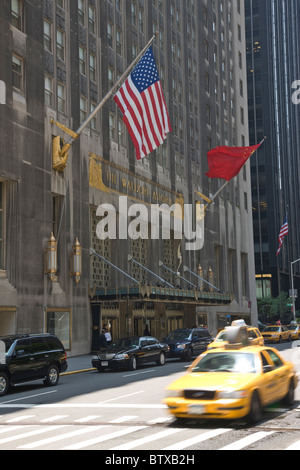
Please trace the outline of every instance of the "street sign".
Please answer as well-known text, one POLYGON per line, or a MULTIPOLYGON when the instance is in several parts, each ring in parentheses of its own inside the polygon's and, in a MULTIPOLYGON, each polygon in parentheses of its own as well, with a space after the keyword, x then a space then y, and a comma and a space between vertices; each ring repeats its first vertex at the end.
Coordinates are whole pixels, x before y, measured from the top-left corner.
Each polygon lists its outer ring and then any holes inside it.
POLYGON ((292 298, 297 299, 298 295, 298 290, 296 289, 290 289, 289 292, 289 297, 292 298))

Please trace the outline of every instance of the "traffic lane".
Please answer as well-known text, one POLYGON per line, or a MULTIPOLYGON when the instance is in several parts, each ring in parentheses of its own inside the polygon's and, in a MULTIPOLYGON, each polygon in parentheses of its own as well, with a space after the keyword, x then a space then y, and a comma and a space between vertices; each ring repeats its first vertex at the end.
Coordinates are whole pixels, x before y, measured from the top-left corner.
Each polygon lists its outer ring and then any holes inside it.
POLYGON ((94 394, 104 394, 104 400, 108 392, 108 397, 115 396, 121 388, 130 384, 137 386, 146 379, 151 378, 155 379, 162 378, 165 386, 178 374, 180 375, 184 373, 186 369, 186 363, 175 361, 167 363, 163 366, 152 365, 150 364, 138 369, 134 372, 128 371, 108 371, 100 373, 96 370, 69 375, 61 376, 57 387, 45 387, 42 381, 36 381, 24 384, 14 386, 9 393, 0 399, 0 403, 15 402, 15 403, 28 402, 36 404, 55 403, 69 399, 75 399, 83 396, 87 399, 94 394))

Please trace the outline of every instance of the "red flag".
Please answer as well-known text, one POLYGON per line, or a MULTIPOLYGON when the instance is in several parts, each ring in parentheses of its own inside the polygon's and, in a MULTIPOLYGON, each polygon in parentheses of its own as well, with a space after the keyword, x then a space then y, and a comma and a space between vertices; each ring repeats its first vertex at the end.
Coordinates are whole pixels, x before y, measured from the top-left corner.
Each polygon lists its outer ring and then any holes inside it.
POLYGON ((151 46, 138 63, 128 78, 113 98, 123 113, 123 120, 132 139, 136 152, 137 159, 143 158, 163 143, 166 138, 166 134, 171 131, 171 127, 159 76, 151 46))
POLYGON ((208 159, 209 171, 206 175, 211 178, 219 178, 224 179, 228 181, 237 175, 248 159, 259 147, 261 143, 255 146, 241 147, 231 147, 223 146, 217 147, 211 150, 207 155, 208 159))

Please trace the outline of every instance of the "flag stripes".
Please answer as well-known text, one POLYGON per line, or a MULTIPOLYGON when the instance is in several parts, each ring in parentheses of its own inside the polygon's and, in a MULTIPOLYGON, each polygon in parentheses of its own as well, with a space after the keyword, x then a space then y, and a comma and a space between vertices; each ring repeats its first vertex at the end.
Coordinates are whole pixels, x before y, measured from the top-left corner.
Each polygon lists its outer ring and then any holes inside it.
POLYGON ((288 234, 288 228, 287 217, 285 217, 284 222, 280 230, 279 237, 278 235, 279 247, 276 256, 278 255, 281 249, 284 237, 288 234))
POLYGON ((135 147, 137 159, 143 158, 163 143, 166 138, 167 133, 171 131, 171 127, 162 89, 151 48, 149 48, 145 55, 119 90, 114 99, 123 114, 123 119, 135 147))

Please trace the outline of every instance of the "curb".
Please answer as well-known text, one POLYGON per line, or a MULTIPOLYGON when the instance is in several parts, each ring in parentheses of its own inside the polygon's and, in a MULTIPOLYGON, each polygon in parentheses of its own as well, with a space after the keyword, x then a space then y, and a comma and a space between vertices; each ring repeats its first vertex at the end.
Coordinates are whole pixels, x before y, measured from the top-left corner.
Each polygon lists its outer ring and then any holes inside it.
POLYGON ((95 368, 87 368, 89 369, 84 369, 75 371, 65 372, 60 374, 60 376, 71 375, 77 374, 83 372, 94 371, 98 369, 95 368))

